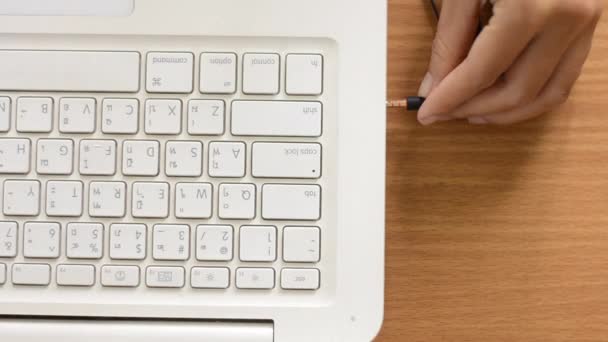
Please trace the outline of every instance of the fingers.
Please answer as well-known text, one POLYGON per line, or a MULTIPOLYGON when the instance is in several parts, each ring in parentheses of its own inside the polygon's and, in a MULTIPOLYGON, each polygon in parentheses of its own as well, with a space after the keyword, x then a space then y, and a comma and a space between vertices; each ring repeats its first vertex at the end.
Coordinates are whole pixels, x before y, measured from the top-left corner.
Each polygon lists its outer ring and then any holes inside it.
POLYGON ((580 24, 576 27, 571 25, 562 25, 557 21, 549 27, 536 38, 532 42, 505 74, 503 78, 494 85, 478 94, 450 113, 453 118, 461 118, 492 114, 498 112, 504 112, 528 104, 536 99, 553 74, 565 53, 574 40, 581 34, 586 25, 580 24))
POLYGON ((525 106, 485 116, 470 117, 469 122, 473 124, 489 124, 504 125, 516 123, 530 119, 550 110, 564 102, 567 98, 576 81, 579 77, 592 45, 592 39, 597 23, 597 21, 584 31, 564 55, 562 60, 557 67, 553 75, 537 99, 525 106))
POLYGON ((431 93, 424 105, 419 112, 418 118, 421 123, 427 125, 436 121, 434 117, 448 114, 468 100, 493 84, 508 69, 536 35, 544 23, 545 18, 531 18, 525 15, 522 8, 509 8, 508 5, 523 7, 520 2, 505 1, 506 5, 495 8, 495 15, 476 40, 469 54, 462 63, 455 68, 431 93))
POLYGON ((429 94, 431 90, 449 74, 466 56, 474 40, 477 28, 479 17, 479 0, 465 0, 455 1, 451 0, 442 3, 440 20, 439 20, 437 33, 433 43, 432 54, 428 72, 420 88, 419 95, 425 97, 429 94))

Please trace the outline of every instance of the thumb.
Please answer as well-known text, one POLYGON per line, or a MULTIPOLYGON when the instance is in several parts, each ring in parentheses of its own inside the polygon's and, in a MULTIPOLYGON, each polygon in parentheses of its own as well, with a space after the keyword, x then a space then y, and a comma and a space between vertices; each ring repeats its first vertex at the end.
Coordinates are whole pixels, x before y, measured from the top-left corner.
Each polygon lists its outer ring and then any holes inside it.
POLYGON ((434 88, 453 70, 465 59, 473 43, 478 29, 480 12, 480 0, 448 0, 443 2, 437 32, 433 43, 431 61, 430 59, 429 69, 422 83, 418 94, 423 97, 427 97, 434 88))

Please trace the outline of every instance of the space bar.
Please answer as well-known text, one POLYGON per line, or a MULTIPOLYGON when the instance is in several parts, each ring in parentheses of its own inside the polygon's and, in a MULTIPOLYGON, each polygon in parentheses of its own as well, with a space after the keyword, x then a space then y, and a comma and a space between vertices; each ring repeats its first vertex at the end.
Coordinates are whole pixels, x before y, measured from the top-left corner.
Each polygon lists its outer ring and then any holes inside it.
POLYGON ((51 91, 82 92, 135 92, 139 91, 140 67, 140 54, 136 52, 75 51, 8 50, 0 50, 0 91, 51 91))

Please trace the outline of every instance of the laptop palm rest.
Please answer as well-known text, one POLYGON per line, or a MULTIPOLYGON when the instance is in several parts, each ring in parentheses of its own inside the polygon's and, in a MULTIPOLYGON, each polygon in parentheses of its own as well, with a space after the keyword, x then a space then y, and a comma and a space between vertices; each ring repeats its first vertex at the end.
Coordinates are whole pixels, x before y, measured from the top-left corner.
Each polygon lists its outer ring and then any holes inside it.
POLYGON ((18 319, 10 319, 0 319, 0 339, 4 342, 32 342, 36 341, 55 342, 108 342, 165 342, 169 341, 192 342, 204 342, 208 341, 217 342, 273 342, 273 323, 193 322, 151 321, 109 320, 72 320, 34 319, 30 318, 18 319))

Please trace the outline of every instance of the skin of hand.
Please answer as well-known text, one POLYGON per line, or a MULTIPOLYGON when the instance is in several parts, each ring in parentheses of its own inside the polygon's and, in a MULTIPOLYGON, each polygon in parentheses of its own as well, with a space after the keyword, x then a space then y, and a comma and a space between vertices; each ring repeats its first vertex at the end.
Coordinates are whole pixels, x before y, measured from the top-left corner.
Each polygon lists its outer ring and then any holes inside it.
POLYGON ((478 0, 444 0, 442 7, 428 72, 421 85, 419 95, 428 98, 418 114, 418 121, 424 125, 456 119, 466 119, 473 124, 489 124, 504 125, 528 120, 552 109, 565 102, 581 72, 591 48, 593 35, 603 9, 602 0, 492 0, 492 16, 479 35, 477 35, 483 4, 478 0))

